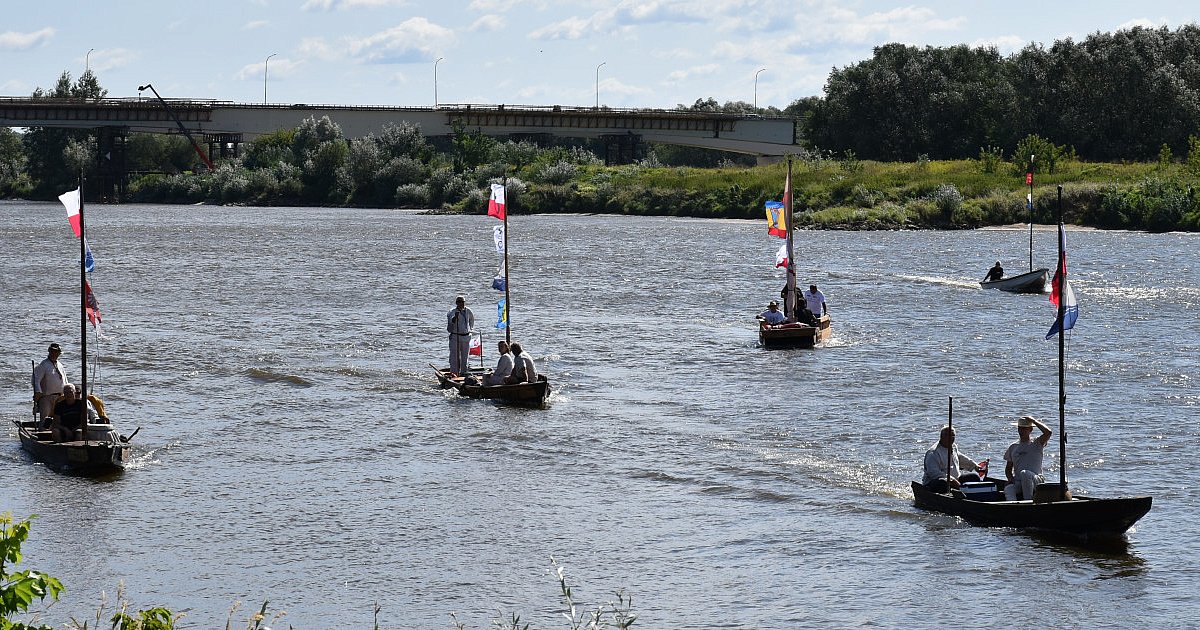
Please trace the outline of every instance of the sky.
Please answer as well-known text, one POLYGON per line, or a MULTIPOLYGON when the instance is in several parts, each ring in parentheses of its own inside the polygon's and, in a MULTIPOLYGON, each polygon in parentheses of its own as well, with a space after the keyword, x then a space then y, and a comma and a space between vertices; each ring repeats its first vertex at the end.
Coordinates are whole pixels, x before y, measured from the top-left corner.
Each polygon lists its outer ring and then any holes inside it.
POLYGON ((123 0, 117 1, 11 0, 0 18, 0 96, 28 96, 36 87, 51 88, 64 70, 77 78, 89 66, 112 97, 136 97, 139 84, 152 83, 163 97, 257 103, 283 103, 431 107, 434 103, 586 106, 603 105, 615 108, 671 108, 709 98, 783 108, 803 97, 821 95, 829 72, 869 58, 875 46, 895 42, 919 46, 994 46, 1005 56, 1032 42, 1050 46, 1054 41, 1138 26, 1174 28, 1200 20, 1200 3, 1179 1, 951 0, 896 3, 865 0, 292 0, 123 0))

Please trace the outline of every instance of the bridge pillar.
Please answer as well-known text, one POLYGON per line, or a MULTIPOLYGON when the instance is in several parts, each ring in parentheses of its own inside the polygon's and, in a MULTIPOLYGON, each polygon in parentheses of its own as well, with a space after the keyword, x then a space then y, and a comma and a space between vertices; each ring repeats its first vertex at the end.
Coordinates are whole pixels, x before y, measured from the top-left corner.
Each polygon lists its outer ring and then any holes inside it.
POLYGON ((630 164, 640 159, 644 159, 646 155, 646 146, 641 136, 629 132, 625 134, 610 134, 600 136, 603 144, 605 165, 611 165, 630 164))
POLYGON ((103 126, 96 129, 97 144, 96 169, 93 181, 98 193, 95 198, 105 203, 119 203, 127 194, 128 176, 126 151, 128 127, 103 126))
POLYGON ((239 156, 240 152, 240 145, 243 141, 243 134, 239 133, 219 133, 217 134, 206 134, 205 138, 208 144, 208 153, 211 160, 215 161, 219 158, 235 158, 239 156))

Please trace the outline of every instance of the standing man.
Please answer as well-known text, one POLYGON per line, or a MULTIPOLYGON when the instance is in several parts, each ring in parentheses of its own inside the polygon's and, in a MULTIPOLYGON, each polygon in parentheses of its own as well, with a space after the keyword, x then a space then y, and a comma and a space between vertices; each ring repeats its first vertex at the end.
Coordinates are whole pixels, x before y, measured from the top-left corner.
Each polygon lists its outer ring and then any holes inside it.
POLYGON ((59 362, 62 351, 58 343, 50 343, 48 350, 48 356, 34 369, 32 377, 33 393, 33 399, 36 403, 40 418, 45 419, 53 415, 54 405, 67 383, 67 377, 63 368, 59 362))
POLYGON ((1044 482, 1042 471, 1043 452, 1052 435, 1051 429, 1041 422, 1030 416, 1021 416, 1015 424, 1020 439, 1010 445, 1003 456, 1006 462, 1005 472, 1008 482, 1004 490, 1006 499, 1011 501, 1020 498, 1031 500, 1037 484, 1044 482), (1040 429, 1041 435, 1035 439, 1031 439, 1032 429, 1035 425, 1040 429))
POLYGON ((447 313, 447 330, 449 334, 449 356, 450 372, 457 374, 466 374, 469 370, 468 363, 470 339, 474 323, 474 316, 472 311, 466 307, 464 296, 460 295, 455 299, 456 307, 447 313))
POLYGON ((815 284, 811 284, 808 291, 803 292, 803 296, 809 309, 815 317, 819 318, 824 315, 828 315, 828 310, 826 305, 825 296, 820 292, 815 284))

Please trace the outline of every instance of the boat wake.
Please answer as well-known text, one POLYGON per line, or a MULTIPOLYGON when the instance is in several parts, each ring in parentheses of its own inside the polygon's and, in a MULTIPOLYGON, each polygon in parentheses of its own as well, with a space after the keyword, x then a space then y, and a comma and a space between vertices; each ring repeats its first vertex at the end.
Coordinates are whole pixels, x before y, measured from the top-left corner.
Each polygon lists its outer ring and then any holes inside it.
POLYGON ((268 369, 254 367, 246 369, 244 373, 254 380, 262 382, 273 383, 285 383, 302 387, 309 387, 314 384, 306 379, 297 375, 281 373, 268 369))
POLYGON ((980 284, 976 281, 966 281, 959 279, 946 277, 932 276, 923 276, 901 275, 897 274, 897 278, 907 281, 969 289, 980 289, 980 284))

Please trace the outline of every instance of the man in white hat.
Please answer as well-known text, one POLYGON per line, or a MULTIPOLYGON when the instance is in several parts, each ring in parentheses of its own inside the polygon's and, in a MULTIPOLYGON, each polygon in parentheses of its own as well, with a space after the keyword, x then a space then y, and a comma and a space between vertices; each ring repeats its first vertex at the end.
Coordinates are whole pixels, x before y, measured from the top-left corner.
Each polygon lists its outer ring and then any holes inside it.
POLYGON ((39 415, 43 420, 49 418, 53 413, 53 409, 67 382, 67 376, 59 360, 61 353, 61 346, 57 343, 51 343, 48 348, 47 358, 35 367, 32 377, 33 399, 37 403, 39 415))
POLYGON ((1052 435, 1051 429, 1041 422, 1031 416, 1021 416, 1015 424, 1020 439, 1010 445, 1003 456, 1006 463, 1005 471, 1008 481, 1004 489, 1006 499, 1011 501, 1020 498, 1031 500, 1037 484, 1044 482, 1042 471, 1043 452, 1052 435), (1040 429, 1041 435, 1035 439, 1030 439, 1034 425, 1040 429))
POLYGON ((769 325, 775 325, 783 323, 786 318, 785 314, 779 310, 779 303, 773 300, 768 303, 768 308, 757 316, 757 319, 769 325))

